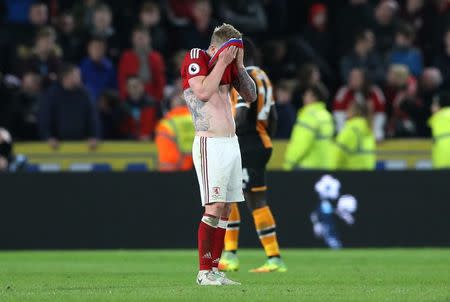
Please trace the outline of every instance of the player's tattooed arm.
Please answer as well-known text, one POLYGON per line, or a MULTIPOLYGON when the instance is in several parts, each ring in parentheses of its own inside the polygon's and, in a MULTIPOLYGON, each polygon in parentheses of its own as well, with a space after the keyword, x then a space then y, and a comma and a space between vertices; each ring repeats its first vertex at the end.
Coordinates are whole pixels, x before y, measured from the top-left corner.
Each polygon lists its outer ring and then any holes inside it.
POLYGON ((233 86, 238 92, 241 97, 248 103, 254 102, 257 99, 256 86, 253 80, 247 72, 245 68, 246 67, 240 66, 242 67, 238 67, 238 76, 233 82, 233 86))
POLYGON ((250 103, 256 101, 257 97, 256 86, 253 80, 247 72, 244 65, 244 50, 239 48, 236 58, 236 66, 238 70, 238 74, 237 78, 232 82, 233 86, 238 92, 245 102, 250 103))
POLYGON ((206 103, 198 99, 192 90, 193 89, 186 89, 184 92, 184 97, 187 104, 191 112, 194 125, 196 131, 208 131, 210 127, 210 120, 211 116, 204 111, 203 108, 206 103))

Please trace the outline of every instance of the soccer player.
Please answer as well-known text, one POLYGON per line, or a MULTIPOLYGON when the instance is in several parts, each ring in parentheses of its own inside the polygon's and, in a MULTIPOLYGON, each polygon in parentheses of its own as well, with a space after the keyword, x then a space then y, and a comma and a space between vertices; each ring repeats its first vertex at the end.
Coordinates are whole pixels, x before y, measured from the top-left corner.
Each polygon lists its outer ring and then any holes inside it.
POLYGON ((218 265, 224 244, 224 240, 230 208, 230 202, 243 201, 241 156, 232 111, 232 107, 229 95, 232 85, 247 102, 252 102, 256 100, 256 89, 254 83, 247 73, 243 62, 244 52, 241 38, 242 34, 231 25, 224 24, 215 29, 212 35, 210 45, 207 50, 193 49, 186 54, 181 71, 183 82, 184 97, 191 113, 196 133, 192 151, 194 164, 199 182, 202 202, 205 210, 198 229, 198 246, 200 269, 197 278, 198 285, 225 285, 240 284, 227 278, 224 273, 218 271, 218 265))
MULTIPOLYGON (((281 259, 276 233, 276 224, 270 208, 267 203, 266 184, 265 178, 266 166, 270 158, 272 151, 271 137, 275 131, 277 115, 276 114, 271 82, 265 72, 255 65, 256 57, 256 48, 250 40, 244 39, 245 51, 244 62, 248 73, 256 85, 258 96, 256 102, 250 103, 233 90, 232 101, 235 107, 235 118, 242 158, 244 195, 247 205, 253 216, 256 230, 268 258, 265 264, 250 272, 285 272, 287 268, 281 259)), ((225 249, 218 267, 223 271, 235 271, 239 269, 239 263, 237 254, 240 218, 238 205, 233 203, 229 223, 225 237, 225 249)))

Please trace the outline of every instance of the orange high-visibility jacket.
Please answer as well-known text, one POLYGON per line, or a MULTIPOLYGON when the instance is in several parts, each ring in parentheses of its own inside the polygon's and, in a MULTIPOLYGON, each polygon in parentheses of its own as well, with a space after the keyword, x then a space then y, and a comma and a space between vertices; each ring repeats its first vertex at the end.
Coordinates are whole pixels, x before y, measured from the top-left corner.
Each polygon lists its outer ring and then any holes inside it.
POLYGON ((159 166, 159 170, 167 172, 172 171, 184 171, 192 169, 193 165, 192 156, 192 144, 195 136, 195 132, 190 113, 186 106, 178 106, 169 111, 159 123, 156 129, 156 135, 155 140, 158 150, 159 166))

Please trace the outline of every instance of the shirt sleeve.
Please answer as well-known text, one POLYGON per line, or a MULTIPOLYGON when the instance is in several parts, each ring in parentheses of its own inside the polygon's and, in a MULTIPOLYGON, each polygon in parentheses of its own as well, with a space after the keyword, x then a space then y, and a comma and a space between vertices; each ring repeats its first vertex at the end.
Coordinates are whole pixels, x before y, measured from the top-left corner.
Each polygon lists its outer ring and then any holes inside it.
POLYGON ((208 57, 204 51, 198 48, 194 48, 189 51, 184 58, 183 67, 181 72, 182 76, 186 81, 197 76, 206 76, 208 73, 208 57))

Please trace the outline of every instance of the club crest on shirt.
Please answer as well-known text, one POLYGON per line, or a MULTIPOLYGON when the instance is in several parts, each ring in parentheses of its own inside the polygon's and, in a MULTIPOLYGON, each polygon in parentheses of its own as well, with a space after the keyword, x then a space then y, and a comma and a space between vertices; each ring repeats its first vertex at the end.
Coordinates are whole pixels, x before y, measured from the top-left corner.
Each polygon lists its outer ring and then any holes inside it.
POLYGON ((194 75, 198 73, 199 73, 200 69, 200 66, 196 63, 191 63, 188 67, 188 71, 190 75, 194 75))

